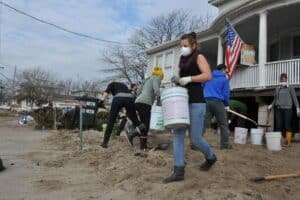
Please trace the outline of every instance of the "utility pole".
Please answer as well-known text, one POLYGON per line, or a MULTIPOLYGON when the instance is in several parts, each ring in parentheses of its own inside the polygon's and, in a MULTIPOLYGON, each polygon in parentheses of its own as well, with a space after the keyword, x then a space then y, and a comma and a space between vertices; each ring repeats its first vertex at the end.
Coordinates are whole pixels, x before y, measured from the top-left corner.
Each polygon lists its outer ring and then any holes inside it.
POLYGON ((14 68, 13 81, 13 85, 12 90, 14 96, 15 94, 15 89, 16 77, 16 73, 17 67, 15 64, 14 68))

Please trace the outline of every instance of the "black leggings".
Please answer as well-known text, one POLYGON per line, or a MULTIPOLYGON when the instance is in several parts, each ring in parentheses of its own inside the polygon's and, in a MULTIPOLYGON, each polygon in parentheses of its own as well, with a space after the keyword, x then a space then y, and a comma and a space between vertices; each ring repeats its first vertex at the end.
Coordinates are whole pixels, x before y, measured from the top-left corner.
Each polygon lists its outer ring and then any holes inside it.
POLYGON ((124 129, 127 122, 127 118, 126 117, 122 117, 121 121, 116 133, 117 136, 120 136, 121 133, 124 129))
POLYGON ((132 122, 134 126, 135 127, 139 126, 140 123, 137 117, 136 111, 135 109, 134 98, 126 97, 114 97, 112 102, 111 109, 108 122, 107 128, 105 132, 104 139, 103 143, 108 143, 110 137, 114 126, 114 124, 117 118, 119 111, 124 107, 126 110, 127 115, 132 122))
POLYGON ((151 110, 151 106, 147 104, 141 103, 136 103, 136 105, 135 106, 139 116, 141 123, 143 123, 145 126, 146 130, 145 131, 147 136, 148 134, 150 124, 151 110))
POLYGON ((276 127, 276 131, 281 131, 279 132, 287 131, 291 132, 292 130, 292 117, 293 113, 292 109, 284 109, 276 108, 275 112, 276 127))

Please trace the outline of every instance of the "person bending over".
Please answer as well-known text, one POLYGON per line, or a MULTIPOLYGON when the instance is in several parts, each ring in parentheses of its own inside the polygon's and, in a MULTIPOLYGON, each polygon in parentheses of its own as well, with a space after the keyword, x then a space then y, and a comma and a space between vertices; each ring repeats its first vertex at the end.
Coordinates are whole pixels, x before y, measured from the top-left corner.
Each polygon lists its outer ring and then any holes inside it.
MULTIPOLYGON (((135 109, 134 98, 131 92, 125 84, 119 82, 113 81, 113 82, 109 84, 107 88, 103 94, 100 99, 101 101, 105 101, 109 94, 113 94, 113 98, 107 126, 102 144, 100 146, 104 148, 108 148, 108 144, 113 128, 114 124, 117 118, 119 112, 122 108, 126 108, 126 113, 128 117, 132 122, 137 131, 136 135, 142 136, 146 134, 144 125, 140 123, 137 117, 136 111, 135 109)), ((131 143, 129 139, 126 134, 126 139, 127 139, 129 143, 131 143)))

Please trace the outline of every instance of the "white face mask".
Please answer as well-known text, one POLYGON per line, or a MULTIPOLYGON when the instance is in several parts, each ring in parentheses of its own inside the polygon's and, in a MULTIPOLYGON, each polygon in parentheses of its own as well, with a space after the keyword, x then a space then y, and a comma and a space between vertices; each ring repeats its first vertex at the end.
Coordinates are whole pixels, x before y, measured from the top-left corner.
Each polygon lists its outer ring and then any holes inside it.
POLYGON ((181 52, 182 56, 186 56, 190 55, 192 51, 190 47, 181 47, 181 52))
POLYGON ((280 85, 283 86, 288 86, 288 83, 286 82, 280 82, 280 85))

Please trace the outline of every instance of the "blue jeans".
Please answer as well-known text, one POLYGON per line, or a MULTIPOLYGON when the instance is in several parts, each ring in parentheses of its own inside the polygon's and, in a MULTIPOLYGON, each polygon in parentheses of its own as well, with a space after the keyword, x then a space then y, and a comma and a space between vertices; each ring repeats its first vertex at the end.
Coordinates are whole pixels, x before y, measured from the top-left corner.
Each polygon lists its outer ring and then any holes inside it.
MULTIPOLYGON (((189 105, 190 117, 190 126, 189 131, 191 143, 197 149, 204 154, 205 158, 208 159, 214 159, 215 155, 207 141, 203 138, 204 128, 204 123, 206 111, 206 104, 204 103, 193 103, 189 105)), ((185 164, 185 156, 184 141, 185 135, 187 128, 182 128, 180 129, 176 129, 172 131, 173 133, 173 150, 174 162, 174 166, 184 166, 185 164)))

